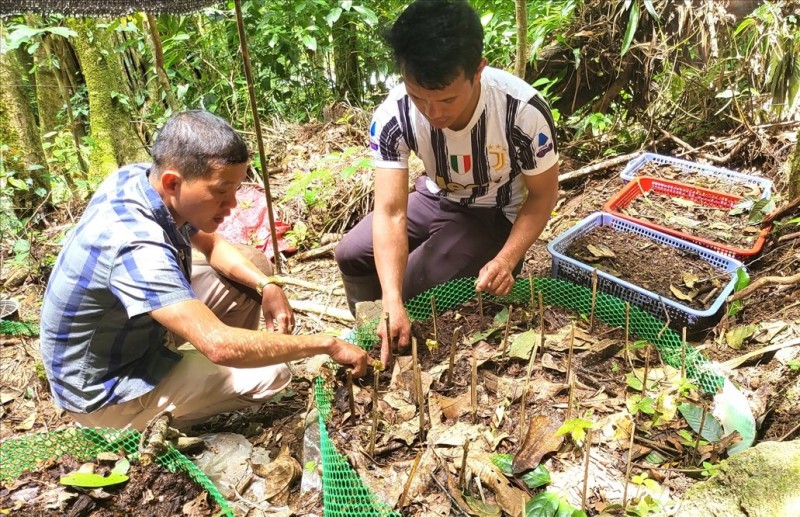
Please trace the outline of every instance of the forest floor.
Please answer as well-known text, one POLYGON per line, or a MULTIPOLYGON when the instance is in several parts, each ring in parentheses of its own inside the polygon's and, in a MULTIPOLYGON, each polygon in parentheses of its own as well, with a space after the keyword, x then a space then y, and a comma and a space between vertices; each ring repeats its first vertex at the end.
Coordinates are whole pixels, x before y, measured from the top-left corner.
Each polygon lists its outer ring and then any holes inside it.
MULTIPOLYGON (((569 395, 571 383, 563 371, 568 351, 562 346, 550 346, 532 375, 537 395, 531 397, 531 410, 537 407, 536 418, 558 415, 563 423, 565 408, 596 422, 596 471, 624 472, 629 441, 617 420, 623 417, 636 422, 642 440, 636 440, 631 472, 643 488, 648 478, 669 491, 658 494, 674 501, 693 483, 704 478, 703 463, 724 459, 724 450, 696 442, 679 414, 641 409, 643 397, 625 374, 646 369, 668 378, 669 368, 648 350, 619 347, 591 363, 584 361, 588 355, 625 339, 619 328, 588 329, 586 319, 548 309, 545 342, 566 342, 565 328, 584 338, 575 352, 575 364, 584 368, 577 378, 574 404, 569 395), (653 462, 652 452, 661 454, 661 462, 653 462), (610 439, 601 426, 611 425, 610 439)), ((688 341, 711 361, 721 364, 723 373, 745 393, 758 426, 756 441, 798 439, 797 416, 800 412, 799 340, 800 336, 800 283, 778 284, 766 282, 742 300, 744 308, 735 316, 725 317, 712 328, 688 341)), ((364 212, 372 182, 369 175, 356 166, 345 183, 333 179, 342 167, 338 162, 355 163, 367 153, 348 149, 362 144, 359 130, 347 125, 321 124, 272 131, 270 153, 281 170, 269 178, 278 219, 294 225, 295 234, 315 237, 300 244, 301 252, 320 244, 323 232, 332 240, 364 212), (315 191, 326 198, 328 206, 309 209, 301 200, 304 192, 315 191), (289 195, 297 172, 316 176, 300 194, 289 195), (338 222, 332 225, 325 215, 336 214, 338 222)), ((0 335, 0 440, 75 427, 53 404, 42 371, 37 337, 0 335)), ((268 449, 274 456, 284 447, 302 464, 304 421, 314 395, 314 380, 323 365, 318 359, 291 364, 296 377, 281 398, 254 409, 217 417, 192 432, 240 432, 253 444, 268 449)), ((559 202, 544 233, 527 253, 521 278, 549 277, 552 263, 546 245, 586 216, 601 210, 604 203, 624 185, 619 176, 623 163, 561 186, 559 202)), ((308 261, 288 257, 282 275, 314 283, 319 289, 286 285, 287 297, 341 310, 347 309, 332 251, 308 261)), ((752 283, 768 277, 790 277, 800 270, 800 238, 783 238, 798 230, 796 223, 772 231, 761 254, 745 261, 752 283)), ((507 436, 492 444, 494 453, 520 453, 527 444, 509 426, 520 421, 507 409, 510 424, 503 428, 497 420, 503 401, 481 389, 481 418, 497 437, 505 429, 507 436)), ((331 435, 350 436, 369 433, 371 377, 356 383, 362 395, 357 410, 359 422, 341 423, 347 411, 347 393, 339 382, 333 404, 342 428, 330 428, 331 435)), ((486 371, 501 377, 507 372, 517 384, 525 380, 526 361, 507 363, 495 353, 505 342, 502 328, 491 337, 464 341, 474 351, 487 344, 493 349, 482 364, 481 382, 486 382, 486 371)), ((570 432, 565 441, 538 456, 554 476, 580 470, 585 439, 570 432)), ((34 270, 24 283, 2 294, 21 303, 16 319, 37 322, 46 278, 34 270)), ((456 399, 469 392, 469 370, 457 371, 455 384, 463 389, 458 393, 441 390, 448 355, 441 350, 425 364, 428 375, 437 364, 445 366, 432 376, 426 391, 440 401, 446 396, 456 399)), ((297 333, 342 333, 353 324, 318 313, 297 311, 297 333)), ((438 514, 456 503, 451 491, 441 490, 439 495, 424 492, 404 509, 409 514, 438 514)), ((299 484, 294 484, 285 515, 318 513, 321 506, 318 494, 300 496, 299 484)), ((55 243, 77 214, 51 215, 50 244, 34 252, 40 258, 57 250, 55 243)), ((526 326, 538 316, 520 311, 516 316, 507 314, 509 342, 529 330, 541 331, 537 325, 526 326)), ((587 508, 590 515, 614 509, 597 482, 589 491, 587 508)), ((441 417, 439 423, 472 425, 476 417, 464 412, 441 417)), ((420 444, 404 448, 400 462, 406 474, 420 444)), ((475 318, 476 305, 468 303, 457 317, 457 309, 442 317, 475 318)), ((390 474, 379 472, 389 460, 383 459, 367 469, 388 483, 390 474)), ((759 171, 781 187, 778 167, 772 166, 759 171)), ((487 319, 502 313, 504 306, 487 303, 487 319)), ((576 170, 583 165, 565 158, 561 171, 576 170)), ((398 500, 399 492, 395 486, 384 495, 398 500)), ((515 489, 531 495, 534 491, 516 482, 515 489)), ((750 164, 726 164, 745 173, 750 164)), ((780 163, 785 153, 759 163, 780 163)), ((443 486, 447 486, 447 471, 437 473, 443 486)), ((259 515, 257 505, 245 505, 251 515, 259 515)), ((398 380, 387 371, 385 383, 398 380)), ((382 435, 384 447, 393 438, 382 435)), ((652 273, 651 263, 639 265, 652 273)), ((540 422, 545 432, 552 422, 540 422)), ((653 403, 660 393, 653 387, 653 403)), ((426 338, 431 329, 419 331, 426 338)), ((777 221, 791 219, 791 213, 777 221)), ((449 344, 449 336, 439 340, 449 344)))

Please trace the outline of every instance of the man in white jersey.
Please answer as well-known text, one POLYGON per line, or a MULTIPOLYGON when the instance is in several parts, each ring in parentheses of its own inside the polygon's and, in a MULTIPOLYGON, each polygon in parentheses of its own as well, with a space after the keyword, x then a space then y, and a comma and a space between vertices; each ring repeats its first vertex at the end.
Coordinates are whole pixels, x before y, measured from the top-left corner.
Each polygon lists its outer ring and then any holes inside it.
POLYGON ((554 123, 547 103, 535 89, 510 73, 489 67, 483 55, 483 30, 477 12, 464 0, 418 0, 406 8, 385 36, 404 81, 393 89, 375 113, 370 129, 370 144, 375 154, 375 210, 347 234, 335 251, 351 312, 358 301, 381 299, 384 313, 390 315, 390 336, 383 321, 377 326, 382 343, 381 360, 387 364, 392 350, 408 345, 411 326, 403 303, 433 286, 453 279, 477 276, 476 289, 500 296, 508 295, 526 252, 544 229, 557 199, 558 153, 554 123), (415 191, 408 195, 408 158, 412 151, 423 161, 427 173, 416 180, 415 191))

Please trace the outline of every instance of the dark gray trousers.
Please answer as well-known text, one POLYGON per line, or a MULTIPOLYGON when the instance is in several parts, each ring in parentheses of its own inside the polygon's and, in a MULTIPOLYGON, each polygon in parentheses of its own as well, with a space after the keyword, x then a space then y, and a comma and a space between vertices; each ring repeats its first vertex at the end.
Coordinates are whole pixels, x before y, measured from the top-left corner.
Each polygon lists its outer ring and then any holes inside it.
MULTIPOLYGON (((483 266, 496 256, 507 240, 512 224, 498 208, 464 207, 447 199, 438 197, 427 190, 424 176, 416 180, 416 191, 409 195, 407 217, 409 254, 403 288, 403 299, 408 300, 430 288, 456 278, 476 277, 483 266)), ((343 277, 351 308, 356 301, 367 301, 380 298, 380 285, 377 279, 372 236, 373 228, 373 213, 370 213, 349 232, 345 236, 335 250, 335 257, 343 277)))

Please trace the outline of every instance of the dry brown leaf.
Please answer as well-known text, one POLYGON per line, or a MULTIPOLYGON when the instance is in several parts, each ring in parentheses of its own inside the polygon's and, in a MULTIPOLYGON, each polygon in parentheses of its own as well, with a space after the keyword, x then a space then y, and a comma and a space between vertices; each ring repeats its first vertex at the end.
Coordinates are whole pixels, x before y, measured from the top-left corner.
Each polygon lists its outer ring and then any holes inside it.
POLYGON ((528 498, 525 492, 511 484, 508 479, 497 466, 492 463, 488 458, 482 456, 473 458, 471 455, 468 459, 468 464, 474 475, 480 479, 484 486, 489 488, 494 492, 496 500, 505 513, 513 516, 520 515, 523 509, 523 502, 528 498))
POLYGON ((276 505, 284 505, 288 502, 289 488, 300 476, 302 472, 301 466, 291 455, 287 446, 284 446, 277 457, 271 462, 267 464, 253 463, 251 464, 254 473, 265 480, 266 484, 265 493, 265 499, 276 505))
POLYGON ((515 475, 534 468, 540 463, 542 457, 546 454, 558 450, 564 439, 564 435, 555 435, 562 423, 558 417, 540 414, 534 416, 530 421, 526 437, 520 450, 515 456, 512 465, 512 470, 515 475))
POLYGON ((432 398, 436 398, 441 406, 442 412, 448 420, 454 420, 471 411, 471 398, 469 392, 463 392, 459 397, 452 398, 435 393, 432 394, 432 398))
POLYGON ((184 516, 191 517, 200 517, 208 515, 210 507, 207 500, 207 492, 203 491, 197 497, 183 505, 182 510, 184 516))

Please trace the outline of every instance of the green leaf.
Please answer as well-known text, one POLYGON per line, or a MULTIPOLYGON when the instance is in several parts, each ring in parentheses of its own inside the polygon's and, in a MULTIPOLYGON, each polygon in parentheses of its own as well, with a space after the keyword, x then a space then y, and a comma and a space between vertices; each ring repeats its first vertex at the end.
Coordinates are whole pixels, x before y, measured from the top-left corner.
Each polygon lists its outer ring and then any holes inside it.
POLYGON ((129 472, 130 468, 130 464, 129 460, 125 458, 120 458, 116 463, 114 467, 111 472, 113 474, 118 474, 125 475, 129 472))
POLYGON ((514 457, 512 454, 493 454, 490 458, 493 464, 499 468, 505 476, 513 476, 512 464, 514 457))
POLYGON ((635 2, 631 4, 631 10, 623 39, 621 54, 621 56, 624 56, 628 50, 634 37, 636 31, 638 27, 638 23, 640 14, 638 3, 635 2))
MULTIPOLYGON (((710 442, 715 442, 720 440, 723 436, 723 429, 719 421, 712 415, 710 411, 707 411, 705 417, 701 434, 702 438, 710 442)), ((696 405, 688 403, 684 403, 678 406, 678 410, 686 420, 695 433, 699 432, 703 412, 702 408, 696 405)))
POLYGON ((469 337, 468 341, 468 345, 474 345, 474 344, 487 339, 492 335, 496 333, 499 329, 499 327, 493 327, 481 332, 477 332, 469 337))
POLYGON ((56 35, 61 36, 65 38, 76 37, 78 33, 68 27, 58 26, 53 27, 49 27, 44 30, 56 35))
POLYGON ((508 321, 509 315, 508 307, 504 307, 500 312, 496 314, 493 320, 493 324, 500 324, 504 325, 508 321))
POLYGON ((551 481, 551 477, 547 468, 540 463, 536 468, 520 476, 520 480, 524 482, 528 488, 534 489, 549 484, 551 481))
POLYGON ((329 12, 325 17, 325 19, 328 25, 331 26, 338 20, 343 12, 341 8, 337 7, 329 12))
POLYGON ((75 486, 85 488, 94 488, 110 486, 122 483, 128 480, 128 476, 123 474, 111 472, 107 477, 95 473, 79 472, 76 472, 60 477, 60 482, 62 485, 75 486))
POLYGON ((509 357, 515 357, 525 360, 529 359, 533 349, 536 344, 539 343, 540 337, 539 332, 533 329, 518 334, 514 337, 511 345, 508 350, 509 357))
POLYGON ((657 24, 660 24, 661 21, 653 5, 652 0, 644 0, 644 3, 647 11, 657 24))
POLYGON ((525 517, 554 517, 559 508, 560 500, 559 496, 557 494, 549 492, 543 492, 527 501, 525 508, 525 517))
POLYGON ((302 38, 302 41, 306 48, 307 48, 312 51, 316 51, 317 47, 317 42, 316 38, 315 38, 309 34, 305 34, 302 38))
POLYGON ((753 335, 758 330, 759 326, 756 324, 751 324, 749 325, 741 325, 726 332, 725 337, 727 345, 733 349, 737 350, 741 349, 745 340, 753 335))

